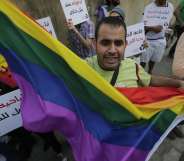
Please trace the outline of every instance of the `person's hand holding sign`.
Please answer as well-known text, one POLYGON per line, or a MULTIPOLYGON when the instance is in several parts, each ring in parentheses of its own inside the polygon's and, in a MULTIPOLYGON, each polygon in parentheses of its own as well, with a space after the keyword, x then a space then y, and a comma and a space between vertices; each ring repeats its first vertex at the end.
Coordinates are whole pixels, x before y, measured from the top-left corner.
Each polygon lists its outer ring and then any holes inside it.
POLYGON ((69 30, 71 30, 75 32, 77 32, 77 30, 75 26, 73 24, 72 20, 70 18, 67 22, 67 26, 69 30))
POLYGON ((163 27, 162 25, 159 25, 155 26, 145 26, 145 31, 147 32, 152 31, 156 33, 158 33, 162 31, 163 27))

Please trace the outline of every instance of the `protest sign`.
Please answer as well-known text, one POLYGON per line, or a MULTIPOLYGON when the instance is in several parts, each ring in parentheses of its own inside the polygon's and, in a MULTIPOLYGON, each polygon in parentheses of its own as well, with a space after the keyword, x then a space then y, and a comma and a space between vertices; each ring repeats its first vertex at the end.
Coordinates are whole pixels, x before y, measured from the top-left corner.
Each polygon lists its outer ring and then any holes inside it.
POLYGON ((66 19, 67 20, 71 19, 74 25, 76 25, 88 20, 89 20, 89 17, 86 5, 85 0, 60 0, 60 2, 62 6, 66 19))
POLYGON ((11 92, 4 95, 0 96, 0 136, 4 135, 9 132, 13 130, 22 126, 22 120, 20 112, 20 111, 21 93, 19 89, 16 90, 11 92))
POLYGON ((173 15, 173 11, 172 8, 168 7, 156 7, 158 8, 152 7, 154 8, 149 7, 145 9, 144 14, 144 18, 143 16, 144 21, 144 25, 147 26, 152 26, 161 25, 165 28, 168 28, 170 21, 173 15))
POLYGON ((49 16, 47 17, 36 20, 41 26, 45 29, 55 38, 57 38, 57 37, 52 24, 51 18, 49 16))
POLYGON ((145 51, 143 43, 144 43, 145 39, 144 23, 139 23, 137 24, 132 25, 128 27, 127 28, 127 46, 125 50, 125 57, 129 57, 135 55, 136 55, 143 52, 144 51, 145 51))

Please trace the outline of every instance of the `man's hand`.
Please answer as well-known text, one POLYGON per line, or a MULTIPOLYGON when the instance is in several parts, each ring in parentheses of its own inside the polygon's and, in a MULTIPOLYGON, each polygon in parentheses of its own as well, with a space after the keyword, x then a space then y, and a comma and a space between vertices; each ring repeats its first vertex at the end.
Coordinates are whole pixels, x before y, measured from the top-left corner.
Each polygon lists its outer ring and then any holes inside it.
POLYGON ((154 86, 165 87, 172 87, 184 89, 184 81, 180 79, 165 77, 166 76, 161 76, 151 75, 151 79, 150 86, 154 86))
POLYGON ((163 27, 164 26, 158 25, 156 26, 145 26, 145 28, 146 32, 151 31, 156 32, 154 33, 158 33, 162 31, 163 27))
POLYGON ((148 40, 144 40, 143 44, 144 48, 148 48, 149 46, 149 45, 147 41, 148 40))
POLYGON ((76 27, 74 26, 72 20, 70 18, 67 22, 67 25, 68 29, 74 31, 74 32, 77 31, 76 27))

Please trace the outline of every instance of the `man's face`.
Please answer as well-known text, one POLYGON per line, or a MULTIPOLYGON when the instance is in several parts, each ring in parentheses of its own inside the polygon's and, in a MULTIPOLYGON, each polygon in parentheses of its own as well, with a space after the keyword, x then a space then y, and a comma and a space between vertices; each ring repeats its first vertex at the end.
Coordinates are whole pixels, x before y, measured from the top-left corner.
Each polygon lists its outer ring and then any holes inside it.
POLYGON ((96 41, 96 50, 97 54, 98 62, 101 68, 105 70, 114 70, 117 68, 121 61, 124 56, 124 52, 126 45, 125 35, 125 31, 123 27, 122 26, 118 27, 119 26, 115 27, 107 24, 102 24, 99 29, 98 33, 98 37, 96 41))

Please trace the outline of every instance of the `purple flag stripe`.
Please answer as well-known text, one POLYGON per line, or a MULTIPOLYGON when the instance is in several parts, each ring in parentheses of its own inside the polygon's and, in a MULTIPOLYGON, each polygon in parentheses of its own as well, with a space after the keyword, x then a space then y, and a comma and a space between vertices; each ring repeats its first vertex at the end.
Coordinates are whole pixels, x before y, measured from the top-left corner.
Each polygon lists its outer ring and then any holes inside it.
POLYGON ((77 117, 75 113, 66 108, 50 102, 42 100, 39 95, 37 95, 29 83, 25 79, 18 75, 14 74, 15 78, 19 80, 20 88, 24 91, 23 96, 21 107, 22 106, 21 111, 23 114, 23 124, 26 129, 35 131, 40 132, 44 132, 54 130, 58 130, 63 133, 70 144, 72 148, 76 161, 96 160, 101 161, 110 161, 114 160, 125 161, 133 161, 131 160, 141 161, 145 160, 148 153, 147 151, 139 150, 132 147, 126 147, 115 145, 100 142, 96 139, 85 129, 82 121, 77 117), (29 93, 29 99, 23 99, 28 96, 24 95, 29 93))

